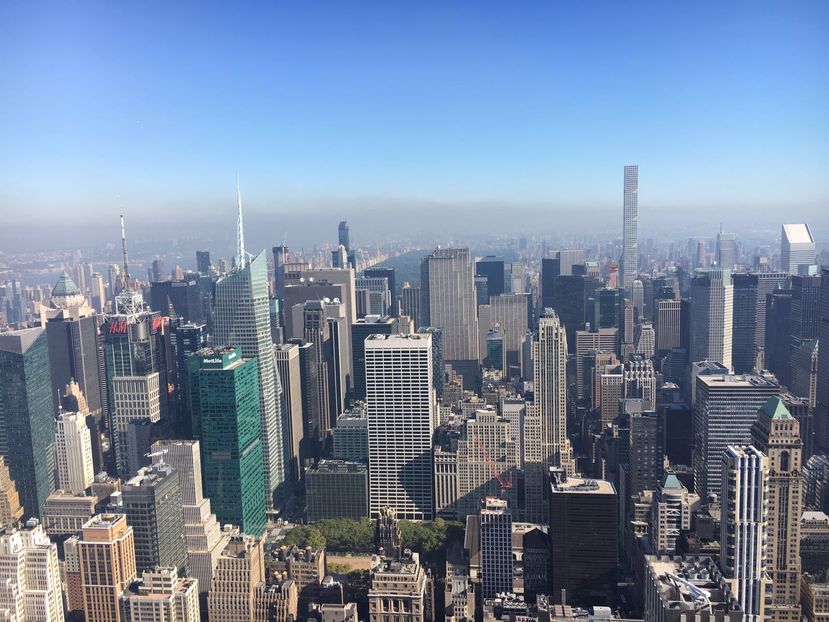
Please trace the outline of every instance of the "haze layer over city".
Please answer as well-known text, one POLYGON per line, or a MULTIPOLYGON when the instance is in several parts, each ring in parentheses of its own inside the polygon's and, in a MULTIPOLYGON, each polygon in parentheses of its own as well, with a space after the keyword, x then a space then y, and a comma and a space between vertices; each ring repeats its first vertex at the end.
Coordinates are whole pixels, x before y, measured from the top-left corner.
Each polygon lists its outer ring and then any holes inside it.
POLYGON ((829 619, 829 29, 829 3, 782 3, 260 3, 8 3, 0 10, 0 317, 0 618, 20 622, 497 622, 816 622, 829 619))

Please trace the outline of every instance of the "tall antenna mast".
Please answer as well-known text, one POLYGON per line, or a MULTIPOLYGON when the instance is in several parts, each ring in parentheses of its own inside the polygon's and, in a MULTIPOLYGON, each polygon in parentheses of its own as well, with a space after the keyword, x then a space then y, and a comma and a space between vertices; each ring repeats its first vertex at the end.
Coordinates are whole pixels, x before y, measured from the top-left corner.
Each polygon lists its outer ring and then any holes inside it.
POLYGON ((123 263, 122 286, 122 291, 129 291, 131 287, 129 276, 128 263, 128 259, 126 241, 124 219, 123 213, 120 215, 121 233, 122 243, 123 263))
POLYGON ((244 245, 243 220, 241 196, 238 171, 236 174, 237 188, 237 238, 236 261, 236 265, 237 269, 243 269, 246 264, 246 255, 244 245))

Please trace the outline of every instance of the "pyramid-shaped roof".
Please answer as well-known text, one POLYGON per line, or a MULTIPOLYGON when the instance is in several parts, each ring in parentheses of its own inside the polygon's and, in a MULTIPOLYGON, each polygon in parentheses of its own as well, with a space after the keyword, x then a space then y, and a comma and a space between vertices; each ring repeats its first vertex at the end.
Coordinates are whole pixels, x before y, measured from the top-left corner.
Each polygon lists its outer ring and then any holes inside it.
POLYGON ((761 408, 761 410, 772 419, 793 419, 793 418, 789 411, 779 396, 772 396, 761 408))
POLYGON ((683 489, 684 487, 677 477, 674 472, 669 471, 665 473, 665 474, 661 483, 661 489, 683 489))
POLYGON ((59 278, 55 286, 52 291, 52 296, 72 296, 80 294, 80 290, 65 271, 59 278))

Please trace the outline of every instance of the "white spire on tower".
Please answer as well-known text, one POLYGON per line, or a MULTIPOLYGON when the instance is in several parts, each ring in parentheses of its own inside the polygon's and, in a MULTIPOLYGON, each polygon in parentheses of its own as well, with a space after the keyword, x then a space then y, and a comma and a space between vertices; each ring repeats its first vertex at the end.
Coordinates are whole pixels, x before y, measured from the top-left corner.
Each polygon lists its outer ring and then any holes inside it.
POLYGON ((237 238, 236 261, 236 269, 243 269, 246 265, 246 254, 244 246, 244 242, 243 221, 241 196, 238 171, 236 174, 237 188, 237 202, 238 206, 237 219, 237 238))

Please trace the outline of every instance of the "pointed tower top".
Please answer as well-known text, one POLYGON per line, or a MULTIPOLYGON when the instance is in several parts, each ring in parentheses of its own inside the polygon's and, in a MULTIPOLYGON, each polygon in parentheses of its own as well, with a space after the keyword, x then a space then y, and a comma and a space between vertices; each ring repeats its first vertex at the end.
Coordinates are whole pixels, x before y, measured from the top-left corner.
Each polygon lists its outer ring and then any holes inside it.
POLYGON ((761 409, 765 413, 772 419, 793 419, 793 418, 788 409, 779 396, 773 396, 765 403, 761 409))
POLYGON ((239 177, 238 172, 236 173, 237 189, 237 238, 236 261, 236 265, 237 269, 243 269, 246 265, 246 254, 244 246, 243 218, 242 213, 242 207, 239 177))

